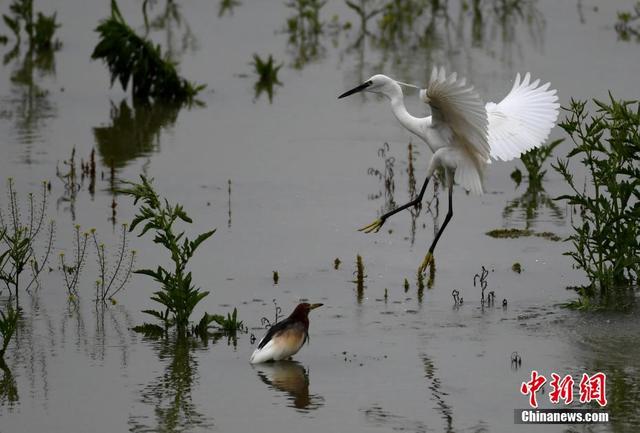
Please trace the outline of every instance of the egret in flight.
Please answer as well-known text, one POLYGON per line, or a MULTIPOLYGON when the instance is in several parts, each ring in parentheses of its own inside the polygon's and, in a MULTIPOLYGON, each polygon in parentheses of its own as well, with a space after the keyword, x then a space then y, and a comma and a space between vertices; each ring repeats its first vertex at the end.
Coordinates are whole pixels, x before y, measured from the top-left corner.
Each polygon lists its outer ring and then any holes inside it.
POLYGON ((448 212, 419 269, 422 273, 433 261, 435 246, 453 215, 452 196, 454 181, 465 189, 476 194, 483 194, 483 171, 492 159, 506 161, 519 157, 523 153, 540 146, 545 142, 557 119, 559 106, 556 90, 550 88, 550 82, 540 86, 540 80, 532 82, 529 72, 522 78, 517 74, 512 89, 500 103, 489 102, 485 104, 473 87, 455 73, 447 75, 444 68, 434 68, 427 87, 419 92, 420 99, 430 106, 431 116, 420 118, 412 116, 406 109, 401 86, 418 87, 400 82, 379 73, 358 86, 340 95, 339 99, 363 91, 385 95, 390 102, 393 114, 402 125, 425 142, 433 153, 427 168, 426 179, 417 197, 413 200, 386 213, 360 230, 366 233, 377 232, 389 217, 412 206, 419 206, 431 177, 438 166, 443 168, 448 189, 448 212))
POLYGON ((323 305, 320 303, 313 304, 305 303, 299 303, 289 317, 277 323, 270 328, 265 336, 259 342, 257 347, 251 356, 250 363, 254 364, 272 361, 278 361, 288 359, 299 351, 308 339, 309 320, 308 315, 310 311, 323 305))

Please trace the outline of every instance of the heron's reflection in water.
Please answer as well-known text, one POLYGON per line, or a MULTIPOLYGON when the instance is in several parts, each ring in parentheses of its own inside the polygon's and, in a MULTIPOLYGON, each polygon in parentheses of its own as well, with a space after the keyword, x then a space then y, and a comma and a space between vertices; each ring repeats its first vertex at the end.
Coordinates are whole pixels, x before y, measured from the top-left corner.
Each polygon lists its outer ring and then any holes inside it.
POLYGON ((272 389, 288 394, 289 406, 304 411, 309 411, 317 409, 323 406, 324 402, 324 398, 320 396, 309 393, 309 376, 306 368, 294 361, 281 361, 277 362, 257 364, 254 366, 260 379, 272 389))

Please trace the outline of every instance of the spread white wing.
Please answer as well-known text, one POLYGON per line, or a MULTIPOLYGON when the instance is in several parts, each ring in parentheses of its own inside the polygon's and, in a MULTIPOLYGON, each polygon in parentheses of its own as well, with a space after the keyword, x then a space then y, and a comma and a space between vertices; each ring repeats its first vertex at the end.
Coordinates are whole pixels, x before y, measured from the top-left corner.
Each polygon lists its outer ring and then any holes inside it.
POLYGON ((539 86, 539 80, 530 83, 530 75, 528 72, 522 81, 518 73, 513 87, 507 96, 497 104, 492 102, 486 103, 486 110, 488 118, 488 133, 491 157, 505 161, 517 158, 523 153, 541 145, 545 142, 558 117, 559 104, 555 89, 549 90, 550 83, 539 86))
POLYGON ((452 144, 464 146, 473 156, 481 161, 486 161, 490 154, 490 146, 488 140, 488 121, 486 108, 480 97, 471 85, 467 85, 465 78, 458 79, 456 72, 447 77, 444 68, 434 68, 431 77, 428 87, 422 96, 424 101, 429 104, 432 110, 433 125, 444 124, 450 128, 455 137, 452 144))
POLYGON ((448 76, 443 68, 434 68, 427 89, 421 92, 421 97, 423 101, 430 105, 432 113, 432 126, 440 131, 442 138, 449 137, 451 148, 444 152, 448 155, 449 162, 455 164, 455 181, 465 189, 477 194, 483 194, 482 176, 484 165, 489 160, 490 150, 488 139, 488 120, 485 105, 478 94, 471 85, 467 85, 465 78, 458 79, 456 72, 448 76))

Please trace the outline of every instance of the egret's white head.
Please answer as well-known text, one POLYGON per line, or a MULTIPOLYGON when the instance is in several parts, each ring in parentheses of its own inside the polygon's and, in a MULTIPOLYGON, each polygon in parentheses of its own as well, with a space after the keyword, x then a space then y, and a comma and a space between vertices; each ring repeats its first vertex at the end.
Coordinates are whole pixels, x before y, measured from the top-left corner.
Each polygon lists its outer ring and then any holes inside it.
POLYGON ((394 94, 398 93, 401 95, 400 85, 405 85, 409 87, 417 87, 415 86, 399 82, 385 75, 377 74, 371 77, 363 83, 337 97, 339 99, 363 91, 380 94, 390 97, 394 94))

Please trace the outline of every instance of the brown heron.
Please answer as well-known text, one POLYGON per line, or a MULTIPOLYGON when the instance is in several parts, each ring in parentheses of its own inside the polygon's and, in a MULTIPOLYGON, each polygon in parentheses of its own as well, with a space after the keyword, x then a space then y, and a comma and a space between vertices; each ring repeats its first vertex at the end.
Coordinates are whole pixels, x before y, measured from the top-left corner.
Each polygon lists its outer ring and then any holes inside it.
POLYGON ((308 315, 310 311, 323 305, 320 303, 313 304, 305 303, 300 303, 288 317, 272 326, 258 344, 250 359, 253 364, 272 361, 278 361, 287 359, 297 353, 308 339, 308 334, 309 322, 308 315))

